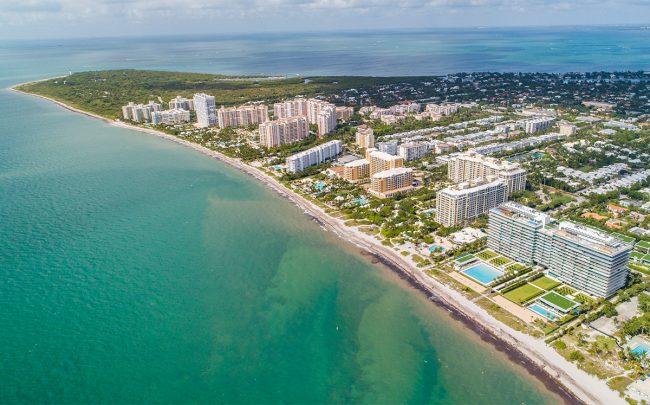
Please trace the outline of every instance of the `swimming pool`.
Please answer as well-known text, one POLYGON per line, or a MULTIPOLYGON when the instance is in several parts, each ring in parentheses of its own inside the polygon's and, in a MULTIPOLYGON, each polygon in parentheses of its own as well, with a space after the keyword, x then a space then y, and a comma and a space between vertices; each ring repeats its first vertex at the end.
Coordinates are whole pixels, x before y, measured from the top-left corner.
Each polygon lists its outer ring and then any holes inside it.
POLYGON ((635 356, 639 356, 647 355, 650 351, 650 347, 649 347, 642 343, 641 343, 629 351, 635 356))
POLYGON ((550 320, 555 320, 557 316, 543 307, 537 304, 534 304, 528 307, 528 308, 533 311, 541 315, 550 320))
POLYGON ((484 263, 479 263, 463 271, 462 273, 483 285, 487 285, 495 279, 504 274, 503 272, 492 267, 484 263))

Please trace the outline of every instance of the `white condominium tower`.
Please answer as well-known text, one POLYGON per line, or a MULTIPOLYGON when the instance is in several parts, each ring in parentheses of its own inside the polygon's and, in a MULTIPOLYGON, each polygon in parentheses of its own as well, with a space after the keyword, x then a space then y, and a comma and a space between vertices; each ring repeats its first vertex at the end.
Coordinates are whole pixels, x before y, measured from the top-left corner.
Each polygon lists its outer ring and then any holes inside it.
POLYGON ((355 139, 357 147, 362 148, 360 149, 374 148, 375 144, 374 133, 373 129, 371 127, 364 125, 356 127, 355 139))
POLYGON ((489 214, 488 247, 514 259, 522 262, 540 265, 547 268, 548 274, 572 286, 595 296, 609 297, 625 285, 628 273, 628 262, 633 246, 604 232, 566 221, 556 224, 552 218, 540 212, 513 202, 508 202, 496 208, 492 209, 489 214))
POLYGON ((213 126, 217 124, 216 105, 214 96, 211 96, 203 93, 199 93, 194 95, 194 105, 196 113, 198 126, 201 127, 208 127, 213 126))
POLYGON ((189 110, 179 109, 169 109, 171 110, 158 111, 152 112, 152 123, 155 125, 160 125, 158 124, 167 125, 180 124, 190 122, 190 114, 189 110))
POLYGON ((177 96, 169 102, 169 109, 172 110, 177 109, 181 109, 189 111, 194 110, 194 100, 181 97, 182 96, 177 96))
POLYGON ((318 136, 321 137, 335 130, 337 126, 336 110, 334 105, 328 103, 328 105, 323 106, 318 113, 317 116, 318 136))
POLYGON ((161 105, 150 100, 148 104, 136 104, 131 102, 126 105, 122 107, 123 118, 129 120, 137 122, 151 122, 153 112, 161 110, 161 105))
POLYGON ((424 142, 410 142, 399 145, 398 153, 405 161, 409 161, 419 159, 425 156, 429 151, 429 145, 424 142))
POLYGON ((311 166, 317 165, 332 159, 341 153, 343 144, 340 140, 333 140, 291 156, 286 159, 287 169, 288 172, 294 173, 302 171, 311 166))
POLYGON ((516 192, 524 190, 526 185, 526 171, 517 164, 485 156, 475 152, 466 152, 457 155, 449 160, 448 165, 448 178, 455 183, 459 183, 478 179, 489 176, 496 176, 503 179, 506 183, 507 187, 507 195, 509 196, 516 192))
POLYGON ((259 126, 260 142, 261 145, 268 148, 277 147, 286 144, 290 144, 301 140, 305 138, 309 135, 309 126, 306 117, 292 117, 277 120, 264 122, 259 126))
POLYGON ((268 121, 268 107, 262 103, 258 105, 244 105, 236 107, 227 108, 222 106, 221 108, 217 110, 217 117, 219 128, 234 127, 244 127, 252 125, 257 125, 268 121))
POLYGON ((527 134, 530 134, 545 130, 552 126, 554 122, 554 118, 539 118, 525 121, 524 125, 524 129, 527 134))
POLYGON ((449 227, 465 223, 487 212, 492 208, 496 207, 507 200, 506 187, 504 181, 494 176, 473 181, 458 184, 438 191, 436 199, 436 221, 444 226, 449 227))

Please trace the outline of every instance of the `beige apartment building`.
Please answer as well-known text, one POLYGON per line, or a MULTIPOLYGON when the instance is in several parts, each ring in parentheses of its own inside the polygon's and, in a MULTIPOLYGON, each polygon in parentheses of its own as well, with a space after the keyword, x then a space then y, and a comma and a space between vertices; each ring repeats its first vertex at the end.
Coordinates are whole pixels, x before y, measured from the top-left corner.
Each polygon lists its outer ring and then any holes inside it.
POLYGON ((305 138, 309 135, 309 124, 306 117, 292 117, 271 121, 263 122, 259 127, 260 141, 260 145, 268 148, 277 147, 286 144, 290 144, 301 140, 305 138))
POLYGON ((359 183, 364 182, 368 180, 370 175, 370 163, 365 159, 359 159, 345 164, 343 168, 343 177, 344 179, 354 183, 359 183))
POLYGON ((398 156, 391 155, 387 153, 378 151, 372 148, 366 149, 366 158, 370 164, 370 174, 371 176, 379 172, 392 169, 399 168, 404 166, 404 161, 402 157, 398 156))
POLYGON ((465 223, 485 213, 501 204, 507 200, 507 188, 504 180, 495 176, 491 176, 487 178, 465 182, 441 190, 437 193, 436 202, 436 221, 444 226, 449 227, 465 223))
POLYGON ((357 147, 361 149, 374 148, 375 146, 374 132, 372 128, 366 125, 363 125, 356 127, 355 139, 357 147))
POLYGON ((514 193, 525 189, 526 183, 526 171, 521 168, 519 164, 505 161, 485 156, 475 152, 466 152, 457 155, 449 160, 448 167, 448 178, 455 183, 460 183, 479 179, 491 176, 496 176, 502 179, 506 182, 508 197, 514 193))
POLYGON ((222 107, 217 110, 217 117, 219 128, 234 127, 245 127, 251 125, 257 125, 268 121, 268 107, 263 104, 258 105, 246 105, 228 108, 222 107))
POLYGON ((374 174, 371 179, 371 186, 369 191, 373 194, 381 198, 387 198, 401 192, 406 192, 413 189, 413 172, 411 168, 399 167, 382 171, 374 174))

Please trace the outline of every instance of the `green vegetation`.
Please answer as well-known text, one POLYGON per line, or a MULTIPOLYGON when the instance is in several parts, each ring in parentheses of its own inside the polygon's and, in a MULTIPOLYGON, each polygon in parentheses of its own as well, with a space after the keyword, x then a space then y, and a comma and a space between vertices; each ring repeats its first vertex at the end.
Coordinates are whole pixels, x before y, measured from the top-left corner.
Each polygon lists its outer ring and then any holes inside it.
POLYGON ((556 306, 566 312, 577 304, 573 301, 553 291, 551 291, 542 296, 541 299, 548 303, 556 306))
POLYGON ((496 266, 500 267, 504 265, 512 262, 513 261, 503 256, 499 256, 490 260, 490 263, 494 264, 496 266))
POLYGON ((531 282, 534 285, 545 290, 550 290, 557 286, 561 284, 561 283, 546 276, 543 276, 531 282))
POLYGON ((575 293, 577 291, 571 287, 567 286, 566 284, 555 289, 556 292, 562 295, 570 295, 575 293))
POLYGON ((530 284, 525 284, 521 286, 505 293, 503 295, 505 298, 518 304, 521 304, 530 300, 536 297, 545 292, 545 291, 530 284))
POLYGON ((477 255, 478 257, 484 260, 488 260, 493 258, 497 256, 497 254, 491 250, 487 249, 477 253, 477 255))

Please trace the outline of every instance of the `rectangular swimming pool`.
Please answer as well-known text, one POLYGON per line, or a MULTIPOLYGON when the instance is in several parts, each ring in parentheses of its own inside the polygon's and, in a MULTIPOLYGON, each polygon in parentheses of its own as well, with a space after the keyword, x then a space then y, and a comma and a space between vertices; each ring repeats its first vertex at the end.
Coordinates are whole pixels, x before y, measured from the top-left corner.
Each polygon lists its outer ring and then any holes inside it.
POLYGON ((499 270, 484 263, 479 263, 463 271, 462 273, 483 285, 487 285, 495 279, 504 274, 503 272, 499 270))
POLYGON ((552 321, 556 319, 557 317, 555 314, 549 311, 543 307, 537 304, 534 304, 527 307, 531 310, 539 314, 552 321))
POLYGON ((640 357, 644 355, 648 355, 649 351, 650 353, 650 348, 645 345, 646 344, 641 343, 629 351, 634 355, 640 357))

